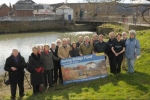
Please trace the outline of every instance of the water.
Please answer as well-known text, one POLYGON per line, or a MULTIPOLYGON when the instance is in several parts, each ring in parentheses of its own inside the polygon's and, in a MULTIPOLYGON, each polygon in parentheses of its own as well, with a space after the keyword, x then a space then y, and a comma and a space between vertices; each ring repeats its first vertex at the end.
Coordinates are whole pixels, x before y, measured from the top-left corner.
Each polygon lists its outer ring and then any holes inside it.
POLYGON ((28 58, 32 51, 32 47, 37 45, 38 44, 48 44, 50 45, 53 41, 54 43, 57 39, 70 38, 71 40, 71 42, 77 42, 78 38, 78 36, 86 36, 86 35, 91 37, 94 33, 95 32, 40 32, 38 33, 30 33, 16 34, 12 34, 0 35, 0 74, 3 74, 4 72, 4 66, 6 58, 10 56, 12 51, 12 49, 17 48, 21 54, 25 59, 27 62, 28 60, 28 58))

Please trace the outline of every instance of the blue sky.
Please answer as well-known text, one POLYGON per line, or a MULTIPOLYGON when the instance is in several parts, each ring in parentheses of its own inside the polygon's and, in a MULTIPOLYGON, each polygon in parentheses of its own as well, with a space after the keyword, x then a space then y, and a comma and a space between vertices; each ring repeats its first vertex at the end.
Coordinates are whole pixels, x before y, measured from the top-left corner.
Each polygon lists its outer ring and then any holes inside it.
MULTIPOLYGON (((65 2, 65 0, 32 0, 35 1, 37 3, 45 3, 49 4, 56 3, 65 2)), ((6 3, 8 6, 9 2, 13 4, 17 2, 19 0, 0 0, 0 4, 6 3)), ((83 2, 87 0, 68 0, 68 3, 74 3, 83 2)), ((144 2, 145 4, 146 0, 133 0, 136 2, 144 2)), ((127 3, 131 3, 130 1, 132 0, 122 0, 122 2, 127 3)), ((131 2, 133 3, 135 2, 131 2)), ((103 0, 103 1, 104 1, 105 0, 103 0)))

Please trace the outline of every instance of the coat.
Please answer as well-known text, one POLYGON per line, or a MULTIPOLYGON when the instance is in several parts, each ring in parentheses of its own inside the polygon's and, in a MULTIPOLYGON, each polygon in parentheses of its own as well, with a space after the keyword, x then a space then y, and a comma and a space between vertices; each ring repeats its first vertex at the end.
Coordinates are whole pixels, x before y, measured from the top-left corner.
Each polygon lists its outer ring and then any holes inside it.
POLYGON ((135 59, 135 54, 136 56, 140 55, 140 45, 139 41, 135 38, 133 40, 127 39, 125 45, 126 46, 125 55, 127 59, 135 59))
POLYGON ((70 50, 70 55, 71 57, 75 57, 80 56, 79 53, 79 49, 78 48, 70 50))
POLYGON ((107 55, 113 54, 112 50, 112 46, 113 42, 117 40, 115 37, 113 40, 109 39, 107 43, 107 47, 106 52, 107 55))
POLYGON ((44 68, 44 70, 50 70, 54 69, 53 59, 54 60, 59 61, 59 58, 55 57, 51 51, 47 54, 44 53, 46 52, 42 52, 41 54, 42 58, 42 65, 44 68))
POLYGON ((6 59, 4 70, 9 72, 9 77, 10 83, 18 83, 19 81, 23 82, 24 80, 24 68, 26 68, 26 66, 27 66, 25 62, 24 57, 22 57, 19 53, 18 55, 18 63, 14 60, 14 56, 12 55, 6 59), (11 67, 14 67, 18 69, 15 71, 11 70, 11 67))
MULTIPOLYGON (((57 70, 60 66, 60 61, 54 60, 53 59, 54 69, 56 68, 57 70)), ((51 47, 50 49, 51 51, 55 57, 58 57, 58 46, 56 46, 55 53, 52 49, 51 47)))
POLYGON ((106 52, 107 48, 107 43, 103 41, 101 44, 99 40, 98 42, 95 43, 94 48, 94 52, 99 53, 100 53, 104 52, 106 55, 107 50, 106 52))
POLYGON ((69 54, 70 50, 71 49, 69 45, 68 44, 66 48, 65 48, 61 45, 60 47, 59 45, 58 52, 58 57, 61 58, 69 58, 69 54))
POLYGON ((87 47, 86 47, 85 43, 82 43, 79 48, 79 54, 86 55, 92 54, 94 50, 94 48, 92 44, 88 44, 90 45, 87 47))
POLYGON ((29 65, 29 68, 30 66, 33 70, 33 71, 30 75, 31 82, 32 86, 36 86, 42 84, 43 84, 43 73, 42 72, 38 73, 36 70, 36 68, 42 67, 42 59, 39 53, 38 56, 36 56, 32 53, 30 57, 29 55, 29 63, 28 61, 29 65))

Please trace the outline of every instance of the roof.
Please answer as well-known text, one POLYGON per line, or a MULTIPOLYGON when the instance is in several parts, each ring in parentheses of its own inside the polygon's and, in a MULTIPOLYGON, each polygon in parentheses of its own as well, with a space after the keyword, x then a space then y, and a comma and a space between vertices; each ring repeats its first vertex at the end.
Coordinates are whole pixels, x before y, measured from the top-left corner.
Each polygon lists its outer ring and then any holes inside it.
POLYGON ((31 0, 20 0, 15 3, 17 4, 35 4, 35 2, 31 0))
POLYGON ((31 5, 18 4, 16 4, 15 7, 16 10, 33 10, 33 6, 31 5))
POLYGON ((54 7, 53 11, 55 12, 57 8, 63 6, 65 4, 63 3, 58 3, 57 4, 53 4, 49 5, 54 7))
POLYGON ((56 10, 61 9, 73 9, 65 5, 62 6, 57 8, 56 9, 56 10))
POLYGON ((4 6, 9 7, 5 4, 6 3, 2 4, 1 3, 0 8, 4 6))

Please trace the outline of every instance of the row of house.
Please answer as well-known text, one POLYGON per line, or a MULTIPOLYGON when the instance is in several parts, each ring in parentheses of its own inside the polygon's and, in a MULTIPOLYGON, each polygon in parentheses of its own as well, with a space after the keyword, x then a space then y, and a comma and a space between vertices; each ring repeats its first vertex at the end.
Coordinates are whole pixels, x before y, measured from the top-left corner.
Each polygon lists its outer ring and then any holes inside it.
POLYGON ((59 15, 63 15, 64 17, 64 19, 69 20, 73 20, 73 9, 67 6, 66 5, 65 3, 51 4, 36 4, 34 1, 30 0, 20 0, 17 2, 16 2, 12 7, 10 3, 8 7, 6 4, 2 4, 0 7, 0 17, 9 16, 20 17, 24 17, 39 16, 44 16, 59 15))

